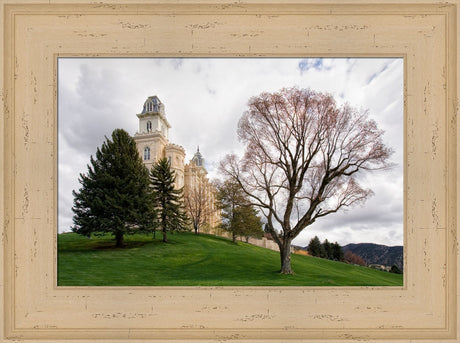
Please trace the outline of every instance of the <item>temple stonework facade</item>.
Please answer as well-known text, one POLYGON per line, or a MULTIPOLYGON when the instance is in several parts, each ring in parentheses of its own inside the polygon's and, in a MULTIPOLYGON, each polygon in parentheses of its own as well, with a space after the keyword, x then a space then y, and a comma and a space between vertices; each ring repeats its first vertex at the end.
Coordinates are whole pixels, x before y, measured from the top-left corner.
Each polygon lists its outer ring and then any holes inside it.
POLYGON ((207 172, 204 165, 204 160, 198 148, 193 157, 188 164, 184 164, 185 158, 185 151, 183 147, 169 142, 168 136, 171 126, 166 118, 164 105, 157 96, 149 96, 145 102, 141 113, 137 114, 139 121, 139 128, 134 137, 138 151, 144 163, 149 170, 156 161, 162 158, 167 158, 170 164, 171 169, 175 171, 176 180, 175 187, 178 189, 184 187, 184 194, 195 191, 198 187, 202 187, 201 192, 206 198, 204 202, 207 207, 204 212, 206 217, 205 223, 199 231, 214 234, 221 230, 216 228, 221 222, 220 211, 217 210, 215 205, 216 195, 216 189, 209 181, 207 177, 207 172))

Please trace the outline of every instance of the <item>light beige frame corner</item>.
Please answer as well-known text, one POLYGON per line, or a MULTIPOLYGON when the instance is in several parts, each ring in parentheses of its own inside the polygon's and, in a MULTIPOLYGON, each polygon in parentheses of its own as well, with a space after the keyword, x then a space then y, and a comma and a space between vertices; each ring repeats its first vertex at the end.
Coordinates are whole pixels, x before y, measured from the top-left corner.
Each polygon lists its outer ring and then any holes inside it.
POLYGON ((261 1, 223 2, 178 0, 171 4, 148 0, 87 3, 65 0, 3 0, 0 7, 3 29, 1 39, 3 49, 2 98, 4 114, 1 118, 1 207, 2 237, 0 341, 11 342, 20 340, 55 342, 67 340, 146 341, 294 341, 298 342, 358 340, 404 342, 421 339, 439 342, 459 340, 458 304, 457 181, 458 46, 458 2, 453 0, 438 3, 421 0, 408 0, 396 4, 383 1, 292 1, 288 4, 261 1), (56 287, 57 161, 57 108, 56 61, 59 56, 366 56, 384 56, 403 57, 405 68, 405 163, 404 182, 405 266, 404 287, 344 288, 278 287, 80 288, 56 287))

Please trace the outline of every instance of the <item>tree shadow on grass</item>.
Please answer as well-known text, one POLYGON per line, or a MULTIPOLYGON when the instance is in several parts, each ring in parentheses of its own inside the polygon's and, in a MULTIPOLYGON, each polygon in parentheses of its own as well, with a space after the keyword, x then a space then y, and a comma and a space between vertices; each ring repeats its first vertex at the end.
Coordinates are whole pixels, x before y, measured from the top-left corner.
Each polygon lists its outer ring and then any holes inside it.
POLYGON ((112 242, 102 243, 101 241, 101 243, 93 247, 93 249, 98 250, 127 250, 140 247, 145 245, 149 243, 146 242, 128 242, 123 245, 123 247, 118 247, 112 242))

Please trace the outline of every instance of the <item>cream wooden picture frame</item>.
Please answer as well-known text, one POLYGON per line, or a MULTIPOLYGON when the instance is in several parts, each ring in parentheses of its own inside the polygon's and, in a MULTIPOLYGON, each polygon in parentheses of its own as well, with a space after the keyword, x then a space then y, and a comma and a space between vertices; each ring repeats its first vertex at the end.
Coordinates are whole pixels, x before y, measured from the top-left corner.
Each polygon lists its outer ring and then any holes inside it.
POLYGON ((207 1, 115 0, 89 3, 67 0, 2 0, 0 10, 3 25, 1 39, 3 52, 1 138, 1 222, 2 238, 0 339, 5 342, 29 341, 60 342, 71 340, 112 342, 157 341, 313 342, 321 339, 329 342, 351 340, 406 342, 423 338, 432 342, 459 341, 460 336, 457 306, 460 294, 458 287, 458 206, 457 159, 458 71, 459 3, 455 1, 432 2, 421 0, 405 0, 396 4, 390 1, 333 1, 293 0, 288 3, 268 1, 207 1), (404 287, 56 287, 57 183, 57 57, 157 56, 245 56, 404 57, 404 130, 405 134, 404 189, 404 287))

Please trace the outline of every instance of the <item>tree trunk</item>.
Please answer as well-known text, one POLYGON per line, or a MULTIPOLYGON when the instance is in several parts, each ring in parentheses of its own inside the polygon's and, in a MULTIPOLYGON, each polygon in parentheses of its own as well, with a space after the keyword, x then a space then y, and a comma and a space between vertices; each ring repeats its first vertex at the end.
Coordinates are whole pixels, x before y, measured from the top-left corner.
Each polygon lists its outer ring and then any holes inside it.
POLYGON ((167 235, 166 228, 163 228, 162 230, 163 238, 163 242, 167 242, 167 235))
POLYGON ((167 231, 166 229, 167 227, 166 222, 167 224, 167 219, 166 215, 163 210, 163 212, 161 216, 161 225, 163 238, 163 242, 167 242, 167 231))
POLYGON ((194 230, 196 235, 200 234, 199 233, 198 229, 198 225, 195 225, 194 223, 194 230))
POLYGON ((118 232, 118 230, 115 234, 116 240, 116 246, 117 248, 121 248, 124 247, 124 241, 123 232, 118 232))
POLYGON ((284 241, 282 245, 279 246, 280 250, 281 266, 280 274, 293 274, 293 272, 291 268, 291 251, 290 247, 291 243, 291 240, 287 240, 289 241, 284 241))
POLYGON ((236 234, 234 233, 232 233, 232 239, 233 243, 236 243, 236 234))

